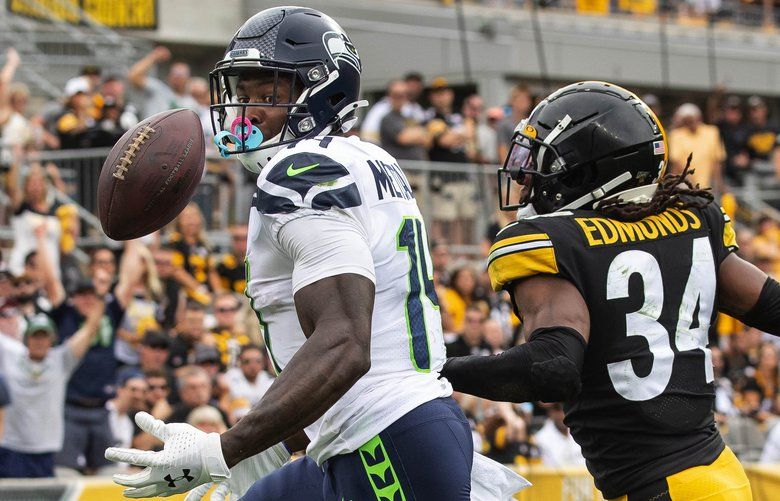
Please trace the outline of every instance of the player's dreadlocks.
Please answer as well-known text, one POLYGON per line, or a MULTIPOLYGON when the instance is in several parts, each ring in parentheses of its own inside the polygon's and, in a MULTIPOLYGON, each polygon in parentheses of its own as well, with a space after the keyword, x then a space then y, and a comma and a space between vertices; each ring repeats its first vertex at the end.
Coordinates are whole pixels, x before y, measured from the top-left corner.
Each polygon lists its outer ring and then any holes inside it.
POLYGON ((658 214, 670 208, 684 209, 691 208, 704 208, 713 201, 714 197, 709 188, 700 188, 698 184, 694 185, 687 177, 695 171, 690 168, 692 156, 691 153, 681 174, 667 174, 660 179, 658 188, 650 202, 644 203, 628 202, 623 204, 617 196, 607 199, 596 209, 610 218, 629 222, 638 221, 652 215, 658 214))

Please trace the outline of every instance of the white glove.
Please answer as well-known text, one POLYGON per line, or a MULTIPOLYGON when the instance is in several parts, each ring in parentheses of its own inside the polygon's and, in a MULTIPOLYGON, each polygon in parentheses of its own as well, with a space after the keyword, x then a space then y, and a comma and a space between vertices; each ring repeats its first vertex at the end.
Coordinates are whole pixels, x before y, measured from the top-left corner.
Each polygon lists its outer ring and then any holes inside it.
POLYGON ((532 484, 514 471, 474 451, 474 456, 471 477, 471 501, 499 501, 512 500, 517 492, 530 486, 532 484))
POLYGON ((112 477, 115 483, 131 488, 124 491, 125 497, 136 498, 160 496, 164 497, 185 492, 207 482, 224 480, 230 477, 231 473, 226 464, 221 449, 220 435, 216 433, 207 434, 188 424, 182 423, 166 424, 145 412, 138 412, 135 418, 137 425, 144 431, 164 442, 164 450, 158 452, 119 448, 108 448, 105 453, 106 459, 117 462, 121 462, 147 467, 137 474, 117 474, 112 477))
POLYGON ((216 483, 217 487, 211 495, 211 501, 226 501, 232 493, 232 499, 240 499, 256 481, 281 467, 289 461, 290 455, 284 445, 280 443, 258 454, 240 462, 232 468, 230 478, 222 482, 211 482, 200 486, 192 490, 186 497, 185 501, 200 501, 212 486, 216 483))

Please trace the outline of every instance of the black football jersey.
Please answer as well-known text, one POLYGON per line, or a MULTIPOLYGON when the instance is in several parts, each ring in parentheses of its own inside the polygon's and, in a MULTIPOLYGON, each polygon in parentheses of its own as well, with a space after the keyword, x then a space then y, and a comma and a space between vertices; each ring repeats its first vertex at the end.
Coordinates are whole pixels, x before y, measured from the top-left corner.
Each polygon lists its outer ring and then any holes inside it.
POLYGON ((594 211, 561 212, 522 219, 505 227, 497 236, 487 261, 493 287, 498 291, 517 280, 537 275, 557 275, 576 285, 589 309, 591 327, 582 376, 582 391, 575 399, 565 403, 566 423, 580 446, 598 487, 607 498, 618 497, 649 482, 693 466, 712 463, 724 447, 713 418, 714 393, 711 354, 707 347, 709 330, 716 317, 717 268, 726 256, 737 249, 733 228, 727 215, 712 203, 704 209, 669 210, 636 222, 619 222, 594 211))

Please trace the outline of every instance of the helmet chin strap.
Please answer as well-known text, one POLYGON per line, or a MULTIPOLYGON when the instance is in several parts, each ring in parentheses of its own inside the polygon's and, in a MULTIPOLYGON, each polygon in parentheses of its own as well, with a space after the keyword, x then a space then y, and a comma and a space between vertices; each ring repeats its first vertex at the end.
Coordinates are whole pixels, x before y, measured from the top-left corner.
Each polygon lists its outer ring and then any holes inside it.
MULTIPOLYGON (((635 187, 618 193, 613 195, 619 199, 619 203, 647 203, 651 201, 657 190, 659 185, 656 183, 653 184, 635 187)), ((604 200, 600 200, 594 203, 594 208, 597 209, 604 200)))
MULTIPOLYGON (((275 155, 290 144, 274 146, 251 152, 237 155, 242 164, 250 171, 259 174, 261 171, 275 155)), ((337 115, 337 119, 334 124, 341 124, 339 129, 341 133, 345 133, 351 129, 357 121, 357 117, 351 118, 342 122, 343 117, 361 107, 368 107, 368 100, 361 100, 352 103, 344 107, 337 115)), ((274 144, 296 138, 288 128, 283 138, 282 132, 264 142, 266 144, 274 144)), ((320 137, 333 133, 333 125, 329 125, 315 136, 320 137)))
POLYGON ((592 191, 564 206, 559 209, 559 211, 566 210, 571 210, 580 208, 590 202, 602 198, 613 189, 631 179, 632 175, 628 172, 623 172, 623 173, 600 187, 592 191))

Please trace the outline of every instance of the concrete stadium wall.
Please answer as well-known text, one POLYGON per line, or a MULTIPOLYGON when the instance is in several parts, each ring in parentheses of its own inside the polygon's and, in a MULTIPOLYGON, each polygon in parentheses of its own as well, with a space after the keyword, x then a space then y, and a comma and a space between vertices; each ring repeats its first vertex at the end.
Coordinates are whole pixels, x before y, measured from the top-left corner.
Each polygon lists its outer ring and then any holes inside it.
MULTIPOLYGON (((454 83, 465 82, 455 10, 434 1, 308 0, 299 3, 325 11, 338 20, 352 36, 364 61, 364 87, 369 90, 381 89, 388 80, 411 70, 422 71, 426 76, 445 75, 454 83)), ((647 88, 662 88, 661 49, 658 20, 653 19, 605 18, 542 10, 539 17, 550 80, 602 79, 647 88)), ((473 77, 489 104, 500 104, 513 80, 521 78, 538 79, 540 66, 529 12, 521 9, 496 10, 473 5, 466 5, 467 38, 473 77)), ((714 30, 717 80, 733 91, 774 96, 780 95, 780 36, 742 28, 716 26, 714 30)), ((224 0, 217 10, 206 0, 161 0, 159 29, 146 35, 160 41, 183 44, 223 46, 247 16, 279 3, 268 0, 224 0)), ((705 91, 711 89, 707 45, 707 29, 702 26, 668 25, 669 66, 669 89, 705 91)))

